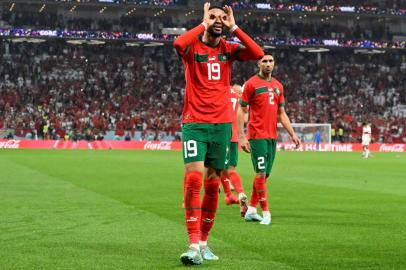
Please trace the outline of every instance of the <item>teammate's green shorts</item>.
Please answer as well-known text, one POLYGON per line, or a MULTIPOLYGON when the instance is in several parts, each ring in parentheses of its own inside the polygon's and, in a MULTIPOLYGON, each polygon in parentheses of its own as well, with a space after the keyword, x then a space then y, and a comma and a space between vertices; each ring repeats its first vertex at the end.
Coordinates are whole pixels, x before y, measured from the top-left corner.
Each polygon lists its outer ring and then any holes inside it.
POLYGON ((205 167, 219 169, 224 169, 228 168, 229 159, 229 152, 231 136, 232 132, 231 123, 212 124, 208 123, 189 123, 183 124, 182 128, 183 156, 185 164, 198 161, 204 161, 205 167))
POLYGON ((230 145, 229 163, 230 166, 237 167, 238 161, 238 142, 231 142, 230 145))
POLYGON ((273 164, 276 154, 276 140, 272 139, 255 139, 249 140, 251 151, 251 157, 253 166, 256 173, 263 173, 270 174, 272 169, 273 164))

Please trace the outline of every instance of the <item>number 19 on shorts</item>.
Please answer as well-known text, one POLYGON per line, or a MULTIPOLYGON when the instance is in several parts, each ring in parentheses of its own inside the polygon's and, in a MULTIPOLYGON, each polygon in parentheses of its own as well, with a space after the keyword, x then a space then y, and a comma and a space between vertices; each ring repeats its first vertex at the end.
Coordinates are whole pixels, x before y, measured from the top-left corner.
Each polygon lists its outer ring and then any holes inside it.
POLYGON ((195 140, 190 140, 183 142, 184 154, 184 158, 194 157, 197 156, 197 144, 195 140))

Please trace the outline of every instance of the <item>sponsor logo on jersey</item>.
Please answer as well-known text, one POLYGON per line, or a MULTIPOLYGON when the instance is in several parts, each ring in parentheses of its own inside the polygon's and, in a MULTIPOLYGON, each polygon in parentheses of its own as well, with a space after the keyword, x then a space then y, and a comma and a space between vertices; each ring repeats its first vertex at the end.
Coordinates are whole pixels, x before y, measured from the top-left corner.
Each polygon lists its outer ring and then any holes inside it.
POLYGON ((279 88, 275 87, 274 86, 274 91, 278 96, 280 93, 280 92, 279 88))
POLYGON ((209 61, 213 61, 216 60, 216 56, 213 56, 209 58, 209 61))

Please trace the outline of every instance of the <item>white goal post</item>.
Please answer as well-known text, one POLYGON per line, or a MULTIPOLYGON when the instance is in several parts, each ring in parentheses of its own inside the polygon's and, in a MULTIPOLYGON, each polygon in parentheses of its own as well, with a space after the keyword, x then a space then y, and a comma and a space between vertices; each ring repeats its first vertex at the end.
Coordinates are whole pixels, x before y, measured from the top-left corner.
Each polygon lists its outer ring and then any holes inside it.
MULTIPOLYGON (((292 123, 292 126, 298 136, 302 142, 306 142, 308 143, 315 142, 315 135, 318 130, 320 133, 320 143, 331 143, 331 124, 325 123, 320 124, 318 123, 292 123)), ((279 122, 277 126, 278 138, 278 142, 291 142, 290 137, 286 131, 279 122)))

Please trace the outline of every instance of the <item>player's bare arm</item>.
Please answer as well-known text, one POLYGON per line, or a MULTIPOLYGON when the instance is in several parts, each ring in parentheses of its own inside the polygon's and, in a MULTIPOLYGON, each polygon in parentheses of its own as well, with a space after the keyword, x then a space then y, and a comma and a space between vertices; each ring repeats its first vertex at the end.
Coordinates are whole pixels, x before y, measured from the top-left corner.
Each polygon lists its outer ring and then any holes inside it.
POLYGON ((279 121, 283 126, 286 130, 290 136, 293 143, 295 144, 297 150, 298 147, 299 148, 301 142, 300 141, 300 140, 294 131, 291 124, 289 117, 288 117, 284 108, 285 107, 280 107, 278 111, 278 119, 279 121))
POLYGON ((244 131, 244 121, 245 115, 248 111, 249 110, 245 107, 242 107, 240 106, 237 111, 237 120, 238 136, 240 145, 244 152, 249 153, 250 153, 250 145, 244 131))

